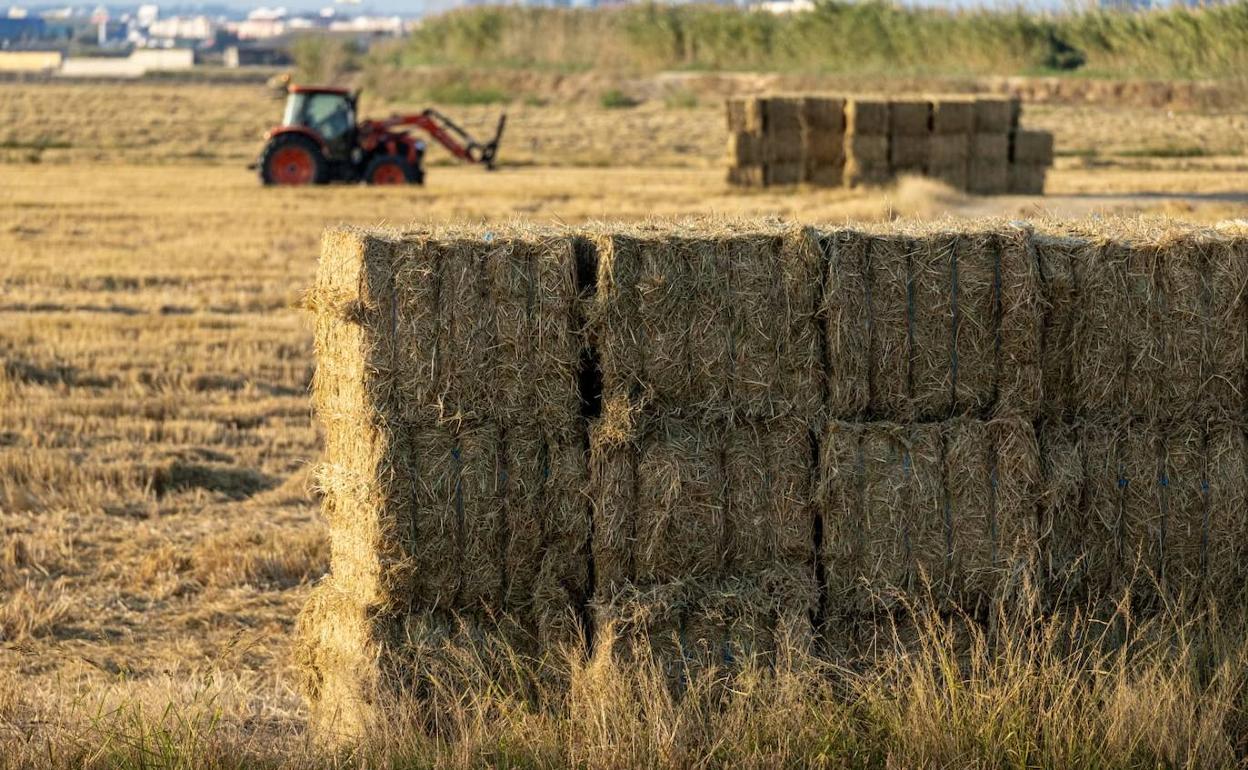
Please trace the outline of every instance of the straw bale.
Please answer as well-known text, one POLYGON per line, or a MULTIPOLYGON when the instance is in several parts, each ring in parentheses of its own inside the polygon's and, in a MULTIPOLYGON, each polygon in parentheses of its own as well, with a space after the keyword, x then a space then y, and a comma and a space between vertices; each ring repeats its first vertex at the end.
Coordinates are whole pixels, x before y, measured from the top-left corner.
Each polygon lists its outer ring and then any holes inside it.
POLYGON ((596 630, 594 657, 610 655, 614 660, 633 665, 652 665, 665 676, 669 687, 674 691, 678 690, 684 674, 684 663, 681 634, 689 602, 687 588, 681 584, 640 587, 629 584, 595 599, 591 607, 596 630))
POLYGON ((928 161, 930 166, 934 168, 940 168, 960 165, 965 166, 971 154, 970 134, 960 133, 958 134, 936 134, 928 137, 928 161))
POLYGON ((726 487, 726 548, 724 563, 726 573, 740 577, 761 575, 775 569, 813 572, 814 515, 811 498, 810 464, 812 451, 808 430, 804 423, 790 419, 763 426, 752 424, 737 425, 728 431, 723 450, 723 471, 726 487))
POLYGON ((1016 130, 1012 135, 1011 151, 1010 160, 1015 163, 1043 166, 1052 166, 1054 159, 1054 139, 1052 133, 1044 131, 1016 130))
POLYGON ((595 590, 601 596, 630 581, 634 577, 633 544, 635 537, 635 512, 637 508, 637 451, 631 437, 620 437, 609 422, 601 420, 592 424, 590 429, 589 490, 592 507, 592 552, 594 567, 595 590))
POLYGON ((721 462, 722 438, 719 431, 701 421, 662 420, 641 442, 636 474, 636 541, 634 557, 637 580, 642 583, 662 583, 674 580, 717 575, 721 569, 725 537, 724 484, 721 462))
POLYGON ((1074 266, 1075 284, 1078 288, 1078 317, 1075 332, 1075 357, 1073 371, 1074 394, 1071 402, 1081 415, 1121 414, 1126 402, 1125 392, 1129 351, 1126 346, 1128 308, 1126 286, 1127 254, 1103 239, 1091 240, 1081 239, 1070 253, 1074 266))
POLYGON ((1208 438, 1206 479, 1207 483, 1207 508, 1203 542, 1203 575, 1206 595, 1215 600, 1225 602, 1242 599, 1248 584, 1248 449, 1243 428, 1238 425, 1223 425, 1211 431, 1208 438))
POLYGON ((843 133, 821 130, 806 129, 803 140, 804 144, 803 150, 808 166, 812 160, 816 165, 823 165, 840 167, 844 163, 845 145, 845 137, 843 133))
POLYGON ((921 172, 925 169, 928 163, 929 151, 929 139, 927 135, 893 135, 889 141, 890 165, 896 170, 907 170, 921 172))
POLYGON ((529 369, 532 350, 531 341, 536 331, 531 314, 530 299, 533 289, 535 249, 528 243, 503 236, 486 244, 474 239, 463 239, 449 255, 450 261, 443 262, 453 270, 455 265, 474 256, 474 252, 483 252, 481 266, 484 271, 484 295, 479 304, 490 327, 483 333, 494 347, 488 366, 492 370, 487 378, 494 389, 494 400, 490 402, 476 401, 461 405, 463 411, 492 416, 506 420, 519 416, 528 416, 531 408, 536 405, 530 395, 530 379, 535 373, 529 369))
POLYGON ((428 608, 453 608, 460 588, 463 550, 460 507, 457 500, 457 493, 461 487, 461 452, 452 427, 437 426, 409 431, 409 453, 404 466, 410 475, 413 502, 411 517, 412 560, 416 566, 412 595, 415 605, 428 608))
POLYGON ((764 170, 765 185, 770 186, 782 186, 799 184, 803 181, 804 169, 804 164, 798 160, 793 162, 775 163, 768 164, 764 170))
POLYGON ((1165 529, 1161 481, 1162 477, 1163 445, 1157 433, 1142 423, 1131 422, 1119 433, 1119 448, 1122 495, 1122 516, 1120 534, 1119 559, 1114 566, 1111 596, 1117 598, 1129 589, 1135 597, 1149 602, 1155 595, 1155 588, 1161 576, 1163 533, 1165 529))
POLYGON ((870 236, 853 230, 839 229, 824 233, 822 245, 827 262, 827 271, 824 283, 822 314, 824 321, 829 415, 837 419, 855 419, 865 414, 870 404, 870 343, 872 325, 868 290, 870 236))
POLYGON ((761 132, 763 128, 763 108, 762 103, 759 99, 752 97, 732 98, 726 100, 727 127, 730 132, 761 132))
POLYGON ((786 97, 772 96, 763 100, 764 122, 764 131, 767 135, 769 140, 778 135, 794 132, 800 133, 802 125, 803 99, 796 97, 786 97))
POLYGON ((845 161, 847 165, 852 162, 864 168, 879 167, 886 167, 889 159, 889 138, 885 135, 852 133, 845 136, 845 161))
POLYGON ((689 284, 685 292, 688 378, 687 392, 679 394, 681 403, 696 406, 709 412, 730 410, 730 383, 733 367, 733 318, 729 300, 731 287, 729 272, 736 262, 771 245, 765 236, 761 243, 744 236, 720 238, 683 237, 675 257, 685 262, 689 284))
POLYGON ((912 408, 910 377, 911 347, 910 322, 910 256, 918 249, 915 239, 906 235, 873 237, 867 253, 868 269, 870 335, 869 339, 870 385, 870 405, 873 415, 902 420, 911 418, 912 408))
POLYGON ((1007 134, 1001 133, 975 133, 970 136, 970 157, 973 163, 983 165, 1006 165, 1009 161, 1009 139, 1007 134))
POLYGON ((893 99, 889 105, 889 133, 896 143, 897 137, 914 137, 925 136, 930 132, 931 114, 931 104, 925 99, 893 99))
POLYGON ((1202 384, 1206 376, 1203 344, 1205 308, 1208 295, 1205 284, 1206 265, 1200 245, 1185 234, 1160 245, 1155 334, 1159 337, 1157 349, 1159 359, 1153 397, 1158 416, 1169 422, 1180 420, 1200 407, 1202 384))
MULTIPOLYGON (((902 428, 902 450, 903 506, 898 528, 888 537, 901 543, 884 545, 877 542, 871 549, 873 558, 888 558, 899 546, 906 555, 905 561, 908 571, 902 584, 886 579, 883 585, 921 594, 929 585, 937 597, 948 597, 956 578, 948 569, 950 540, 947 516, 944 471, 944 446, 941 423, 909 424, 902 428)), ((868 500, 872 499, 868 483, 868 500)))
POLYGON ((976 99, 974 109, 974 125, 973 130, 977 133, 1007 134, 1013 126, 1018 109, 1018 100, 1009 98, 987 97, 980 96, 976 99))
POLYGON ((964 97, 942 97, 931 100, 931 130, 933 134, 955 136, 968 134, 974 129, 975 103, 972 98, 964 97))
POLYGON ((955 361, 952 348, 959 298, 956 294, 955 264, 959 238, 955 233, 937 233, 922 233, 911 242, 912 250, 908 255, 909 263, 911 306, 909 331, 912 408, 913 417, 922 420, 944 419, 949 416, 953 407, 955 361))
POLYGON ((927 171, 927 175, 944 183, 957 190, 964 190, 968 189, 969 169, 967 162, 961 162, 956 164, 940 165, 930 165, 927 171))
POLYGON ((1117 582, 1122 556, 1124 484, 1128 483, 1119 454, 1118 426, 1089 423, 1084 425, 1079 446, 1084 464, 1085 485, 1082 511, 1074 511, 1075 517, 1053 522, 1053 543, 1050 553, 1060 583, 1069 586, 1077 596, 1092 598, 1100 597, 1117 598, 1117 582))
POLYGON ((442 359, 445 331, 440 302, 442 262, 442 252, 418 240, 405 239, 396 244, 394 286, 396 295, 394 299, 395 323, 394 333, 396 386, 404 417, 411 422, 429 423, 442 417, 439 406, 442 394, 439 383, 445 363, 442 359))
POLYGON ((728 147, 728 157, 730 164, 744 166, 759 164, 765 160, 763 149, 763 141, 761 135, 751 132, 730 132, 728 147))
POLYGON ((810 135, 812 128, 814 133, 823 134, 842 135, 845 130, 845 99, 840 97, 805 97, 802 101, 802 125, 810 135))
POLYGON ((730 167, 728 171, 727 178, 728 183, 736 186, 751 187, 760 187, 764 185, 764 166, 760 164, 756 165, 752 165, 735 167, 730 167))
POLYGON ((820 187, 838 187, 842 186, 844 178, 843 164, 839 163, 835 164, 808 160, 806 166, 805 181, 812 185, 820 187))
MULTIPOLYGON (((775 337, 780 344, 773 388, 781 408, 771 414, 791 414, 812 423, 822 414, 825 382, 824 360, 818 315, 820 310, 823 257, 817 234, 811 227, 788 228, 780 240, 779 266, 776 283, 782 300, 769 308, 757 308, 756 312, 770 315, 777 324, 775 337)), ((733 305, 741 311, 746 311, 749 305, 737 298, 733 305)), ((734 274, 746 260, 738 257, 734 262, 734 274)))
POLYGON ((532 613, 538 574, 542 564, 544 519, 546 515, 544 488, 547 461, 545 437, 535 427, 521 424, 508 427, 504 439, 501 490, 506 506, 505 543, 502 576, 504 588, 504 604, 507 611, 529 617, 532 613))
POLYGON ((803 157, 804 138, 801 128, 787 129, 770 131, 762 139, 763 156, 762 160, 768 164, 784 164, 801 161, 803 157))
MULTIPOLYGON (((561 236, 540 239, 533 260, 533 277, 528 328, 532 334, 528 344, 526 373, 529 381, 528 414, 545 430, 565 437, 575 430, 579 417, 581 394, 579 385, 582 351, 585 344, 581 329, 583 321, 578 303, 577 262, 576 244, 573 238, 561 236)), ((510 415, 513 420, 520 416, 510 415)))
POLYGON ((1161 506, 1159 528, 1157 535, 1160 557, 1157 578, 1168 597, 1193 599, 1201 587, 1204 564, 1204 544, 1207 536, 1206 515, 1206 461, 1205 432, 1201 426, 1187 424, 1168 431, 1164 436, 1164 454, 1160 482, 1161 506))
POLYGON ((997 344, 1000 325, 998 276, 999 250, 994 235, 982 232, 963 232, 957 238, 953 255, 953 291, 956 297, 952 322, 952 359, 951 368, 953 412, 964 415, 985 415, 997 397, 998 379, 997 344))
POLYGON ((1244 381, 1248 374, 1248 235, 1241 233, 1237 235, 1212 234, 1204 239, 1206 302, 1203 315, 1204 331, 1202 337, 1202 411, 1216 420, 1243 420, 1248 382, 1244 381))
POLYGON ((1042 291, 1037 262, 1031 246, 1031 230, 1011 225, 991 234, 997 254, 998 293, 997 396, 994 412, 995 416, 1029 416, 1038 413, 1043 396, 1041 379, 1042 291))
MULTIPOLYGON (((1044 573, 1047 595, 1060 600, 1072 592, 1082 590, 1087 563, 1080 555, 1082 533, 1090 529, 1082 504, 1085 473, 1084 445, 1081 441, 1081 430, 1072 424, 1056 420, 1041 422, 1038 439, 1042 483, 1038 514, 1038 542, 1044 561, 1044 573)), ((1090 500, 1103 505, 1103 499, 1097 496, 1108 490, 1105 486, 1094 489, 1090 500)), ((1104 480, 1100 474, 1107 469, 1099 466, 1092 482, 1101 484, 1104 480)))
POLYGON ((1047 176, 1048 166, 1033 164, 1011 163, 1009 167, 1008 190, 1011 194, 1032 195, 1043 195, 1044 187, 1047 176))
POLYGON ((968 190, 973 193, 981 195, 995 195, 1004 193, 1008 191, 1008 164, 1001 162, 990 162, 980 161, 972 157, 968 170, 968 190))
POLYGON ((1042 312, 1041 371, 1043 398, 1041 404, 1041 412, 1051 419, 1072 418, 1076 411, 1076 377, 1075 364, 1079 299, 1075 277, 1077 253, 1087 248, 1086 241, 1059 235, 1036 234, 1032 240, 1045 299, 1042 312))
POLYGON ((442 270, 440 295, 443 321, 441 385, 441 410, 443 419, 458 420, 486 417, 485 408, 494 402, 498 395, 494 379, 498 345, 494 303, 489 299, 490 277, 486 270, 488 255, 504 245, 481 249, 482 243, 471 244, 460 241, 429 241, 425 247, 439 251, 442 270))
POLYGON ((866 465, 863 440, 867 427, 865 423, 831 420, 827 425, 821 441, 819 463, 818 501, 823 527, 821 559, 824 565, 824 593, 828 616, 843 614, 870 602, 865 589, 858 579, 865 548, 865 511, 866 465))
POLYGON ((878 98, 861 98, 855 97, 847 100, 845 113, 846 125, 846 133, 859 136, 866 135, 873 135, 882 136, 887 135, 890 123, 889 113, 890 105, 888 99, 878 98))

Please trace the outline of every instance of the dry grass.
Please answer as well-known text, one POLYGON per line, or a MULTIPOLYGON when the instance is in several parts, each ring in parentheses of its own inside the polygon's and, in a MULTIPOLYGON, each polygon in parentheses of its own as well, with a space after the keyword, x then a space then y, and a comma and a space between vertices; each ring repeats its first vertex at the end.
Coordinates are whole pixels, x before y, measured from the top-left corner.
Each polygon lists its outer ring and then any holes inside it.
MULTIPOLYGON (((590 168, 433 169, 427 189, 263 190, 241 166, 278 108, 260 89, 2 84, 0 114, 18 116, 0 128, 0 143, 23 144, 45 132, 71 147, 44 150, 42 165, 27 163, 28 149, 0 149, 0 154, 0 440, 0 766, 240 767, 332 764, 308 746, 287 656, 294 617, 326 563, 326 546, 307 477, 322 448, 307 402, 312 363, 311 324, 295 307, 312 278, 322 228, 339 223, 623 219, 710 212, 831 222, 988 213, 1035 213, 1039 200, 1014 197, 986 205, 931 182, 904 181, 891 190, 734 193, 723 182, 719 109, 601 111, 553 106, 515 108, 504 158, 590 168)), ((883 666, 873 698, 843 699, 843 691, 805 674, 737 686, 723 711, 696 700, 682 707, 642 690, 602 660, 583 665, 576 709, 543 716, 486 683, 447 706, 464 740, 452 742, 401 731, 369 757, 378 762, 387 744, 418 766, 488 764, 676 765, 701 755, 710 763, 872 765, 890 758, 899 766, 1024 763, 995 754, 1009 731, 946 731, 937 716, 1011 709, 1035 738, 1039 721, 1078 712, 1084 754, 1025 754, 1036 762, 1142 766, 1162 756, 1195 766, 1195 747, 1216 745, 1223 694, 1193 697, 1197 648, 1155 648, 1154 667, 1092 681, 1092 694, 1060 690, 1066 659, 1054 659, 1048 686, 1068 711, 1008 699, 1036 678, 979 680, 905 679, 930 670, 883 666), (912 690, 936 699, 908 708, 902 695, 912 690), (1115 722, 1099 710, 1114 685, 1115 722), (1139 725, 1162 721, 1175 729, 1144 732, 1139 725), (935 744, 949 734, 962 743, 935 744)), ((1154 170, 1084 168, 1068 158, 1050 179, 1060 212, 1165 210, 1204 220, 1242 213, 1242 201, 1187 197, 1248 190, 1248 167, 1225 161, 1158 163, 1154 170)), ((1137 141, 1149 131, 1127 121, 1112 126, 1119 142, 1137 141)), ((1233 677, 1241 659, 1229 652, 1219 658, 1233 677)), ((485 120, 493 108, 454 109, 485 120)))

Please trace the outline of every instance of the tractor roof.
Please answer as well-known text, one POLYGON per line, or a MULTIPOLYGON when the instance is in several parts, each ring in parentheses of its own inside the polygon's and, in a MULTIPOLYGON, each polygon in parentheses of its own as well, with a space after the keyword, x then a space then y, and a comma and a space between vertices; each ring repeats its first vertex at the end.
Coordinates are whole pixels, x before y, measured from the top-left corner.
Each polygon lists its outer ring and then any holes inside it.
POLYGON ((290 93, 311 94, 330 94, 343 96, 347 96, 351 93, 347 88, 316 86, 292 85, 288 89, 290 93))

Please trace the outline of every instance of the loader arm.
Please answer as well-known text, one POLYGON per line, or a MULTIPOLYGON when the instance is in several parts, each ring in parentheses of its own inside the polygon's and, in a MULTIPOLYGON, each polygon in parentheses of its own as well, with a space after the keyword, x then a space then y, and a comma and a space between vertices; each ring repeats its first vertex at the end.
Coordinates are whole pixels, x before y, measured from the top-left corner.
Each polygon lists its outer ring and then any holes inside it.
POLYGON ((483 143, 476 140, 465 130, 448 117, 433 109, 427 109, 420 113, 409 115, 395 115, 377 122, 379 126, 389 129, 411 126, 421 128, 458 159, 471 163, 483 163, 489 171, 494 169, 498 146, 505 128, 506 114, 501 115, 498 122, 495 135, 490 141, 483 143))

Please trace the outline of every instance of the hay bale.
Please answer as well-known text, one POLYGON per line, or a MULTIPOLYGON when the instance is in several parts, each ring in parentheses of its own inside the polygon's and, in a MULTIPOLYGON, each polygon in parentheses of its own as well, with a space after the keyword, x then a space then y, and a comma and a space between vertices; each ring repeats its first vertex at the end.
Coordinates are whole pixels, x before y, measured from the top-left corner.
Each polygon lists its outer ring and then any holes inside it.
POLYGON ((719 430, 698 420, 661 420, 641 438, 636 475, 636 512, 634 561, 637 581, 643 584, 655 584, 720 574, 725 536, 725 512, 723 468, 720 462, 723 440, 719 430))
POLYGON ((759 164, 746 166, 730 167, 727 174, 728 183, 735 186, 748 187, 763 187, 765 178, 764 172, 765 167, 759 164))
POLYGON ((808 160, 806 168, 804 181, 814 186, 821 187, 841 187, 844 180, 844 168, 842 163, 833 164, 808 160))
POLYGON ((765 186, 787 186, 800 184, 803 180, 804 172, 804 164, 800 161, 768 164, 764 169, 765 186))
POLYGON ((851 133, 845 136, 845 162, 847 166, 852 162, 864 168, 886 168, 889 160, 889 138, 885 135, 851 133))
POLYGON ((1207 293, 1204 278, 1207 268, 1200 246, 1184 233, 1168 243, 1161 243, 1158 256, 1155 331, 1158 338, 1157 351, 1156 378, 1153 384, 1153 398, 1157 416, 1169 422, 1178 421, 1199 409, 1203 382, 1208 375, 1204 363, 1203 344, 1205 308, 1207 293))
POLYGON ((968 170, 968 190, 974 194, 983 195, 995 195, 1002 194, 1008 191, 1008 165, 1003 163, 981 161, 972 157, 968 170))
POLYGON ((731 132, 749 132, 756 133, 763 131, 763 103, 756 97, 739 97, 726 99, 727 128, 731 132))
POLYGON ((846 100, 841 97, 812 97, 802 99, 801 123, 808 136, 812 134, 821 135, 843 135, 845 131, 845 108, 846 100))
POLYGON ((994 412, 995 416, 1032 416, 1038 412, 1043 398, 1041 370, 1042 311, 1040 278, 1037 262, 1031 247, 1032 235, 1030 229, 1011 225, 991 234, 997 254, 998 297, 997 390, 994 412))
POLYGON ((934 168, 943 168, 953 166, 965 166, 968 162, 971 152, 971 140, 969 134, 961 133, 957 134, 934 134, 928 138, 928 164, 934 168))
POLYGON ((596 630, 594 657, 614 660, 629 667, 650 666, 661 675, 672 693, 678 693, 685 676, 685 663, 681 640, 681 631, 688 609, 688 589, 680 584, 640 587, 627 585, 609 594, 597 597, 591 607, 596 630))
POLYGON ((887 99, 879 98, 868 98, 852 97, 847 100, 845 109, 846 135, 866 136, 886 136, 889 130, 890 120, 890 104, 887 99))
POLYGON ((804 139, 802 128, 798 128, 770 131, 762 137, 763 162, 769 165, 788 164, 803 161, 804 139))
POLYGON ((1046 167, 1052 165, 1054 160, 1054 138, 1052 133, 1044 131, 1016 130, 1011 135, 1010 160, 1014 163, 1046 167))
POLYGON ((723 451, 723 472, 726 489, 726 550, 724 556, 725 573, 734 576, 756 578, 777 571, 814 574, 814 510, 812 502, 811 464, 812 447, 807 425, 791 419, 764 426, 745 424, 731 428, 726 435, 723 451))
POLYGON ((864 233, 848 230, 835 230, 824 233, 821 245, 828 267, 823 284, 822 311, 826 360, 829 416, 836 419, 857 419, 865 414, 870 404, 871 347, 870 342, 872 324, 868 288, 870 270, 869 255, 872 238, 864 233))
POLYGON ((965 232, 958 235, 952 256, 952 293, 957 297, 952 304, 951 333, 951 374, 952 412, 961 415, 986 415, 998 398, 998 363, 997 358, 998 330, 1002 324, 998 278, 1000 250, 992 234, 977 232, 965 232))
POLYGON ((684 321, 690 325, 684 330, 687 340, 687 390, 680 395, 680 403, 710 412, 731 410, 730 389, 734 361, 733 316, 727 299, 731 291, 729 272, 735 259, 744 258, 761 248, 765 250, 770 244, 767 237, 758 238, 736 237, 723 239, 687 237, 683 239, 674 257, 682 262, 689 281, 684 300, 687 306, 684 321))
POLYGON ((948 491, 946 584, 958 606, 969 609, 1001 601, 1019 590, 1034 567, 1038 551, 1037 508, 1040 484, 1040 455, 1032 425, 1026 420, 1009 419, 987 422, 962 417, 945 424, 944 464, 948 491))
POLYGON ((1156 590, 1161 579, 1163 555, 1163 533, 1165 529, 1162 491, 1164 443, 1158 434, 1142 423, 1134 422, 1125 425, 1119 434, 1119 460, 1121 471, 1120 485, 1122 490, 1122 517, 1120 529, 1119 559, 1113 566, 1114 572, 1110 597, 1118 597, 1129 591, 1135 597, 1151 602, 1156 596, 1156 590))
POLYGON ((820 557, 824 566, 825 615, 832 617, 842 616, 871 603, 865 586, 857 582, 866 548, 864 521, 865 509, 866 467, 862 434, 868 429, 864 423, 832 420, 827 425, 821 440, 818 479, 818 502, 823 529, 820 557))
POLYGON ((1104 240, 1080 239, 1070 253, 1074 268, 1075 284, 1078 288, 1078 313, 1075 332, 1075 358, 1073 368, 1073 406, 1081 415, 1121 414, 1126 404, 1125 391, 1129 351, 1124 344, 1128 311, 1126 291, 1127 254, 1104 240))
POLYGON ((1008 168, 1008 192, 1012 194, 1029 195, 1044 195, 1044 188, 1048 167, 1044 165, 1011 163, 1008 168))
POLYGON ((921 232, 912 243, 913 249, 909 254, 910 308, 909 319, 911 415, 920 420, 934 420, 947 418, 953 410, 955 359, 952 348, 959 299, 955 279, 959 235, 948 232, 921 232))
POLYGON ((1156 536, 1160 554, 1157 577, 1164 596, 1173 599, 1193 600, 1202 588, 1206 538, 1208 534, 1206 519, 1206 436, 1203 427, 1189 424, 1166 431, 1162 437, 1163 453, 1160 483, 1160 518, 1156 536))
POLYGON ((974 106, 974 124, 973 129, 975 133, 1007 134, 1014 125, 1019 109, 1019 103, 1017 99, 998 97, 981 97, 976 98, 974 106))
MULTIPOLYGON (((580 442, 564 443, 549 437, 543 450, 541 498, 542 537, 539 574, 536 579, 533 596, 538 634, 544 648, 548 650, 566 647, 578 641, 582 633, 579 613, 593 589, 589 567, 592 550, 590 543, 592 528, 586 451, 580 442)), ((509 530, 516 531, 509 518, 509 530)))
MULTIPOLYGON (((577 247, 573 237, 537 238, 532 261, 533 276, 530 294, 528 323, 524 328, 529 332, 523 370, 527 379, 525 410, 529 418, 512 412, 506 415, 509 421, 535 421, 547 433, 565 440, 578 428, 581 396, 579 383, 582 353, 586 344, 581 332, 584 323, 578 298, 577 247)), ((509 333, 513 338, 521 327, 515 327, 509 333)))
POLYGON ((1118 334, 1118 341, 1127 354, 1124 384, 1125 414, 1146 416, 1150 421, 1155 421, 1159 413, 1156 397, 1163 374, 1163 342, 1160 333, 1162 271, 1163 265, 1160 250, 1154 246, 1120 239, 1111 244, 1110 251, 1123 253, 1120 261, 1124 262, 1125 316, 1121 320, 1123 325, 1118 334))
POLYGON ((803 154, 808 164, 832 166, 839 168, 844 163, 845 147, 845 137, 844 133, 812 129, 807 128, 803 137, 803 154))
MULTIPOLYGON (((1084 485, 1083 511, 1076 511, 1075 518, 1054 521, 1051 557, 1061 584, 1070 587, 1070 593, 1080 597, 1108 599, 1112 601, 1121 595, 1114 593, 1119 584, 1119 568, 1123 555, 1122 539, 1123 525, 1123 487, 1127 480, 1120 457, 1118 426, 1088 423, 1084 426, 1079 447, 1084 464, 1084 485)), ((1143 485, 1137 482, 1137 491, 1143 485)))
POLYGON ((973 164, 986 165, 1007 165, 1009 161, 1009 139, 1007 134, 985 133, 975 133, 970 136, 970 157, 973 164))
POLYGON ((781 134, 800 133, 802 125, 803 99, 796 97, 785 97, 773 96, 763 99, 763 130, 769 140, 781 134))
POLYGON ((1071 419, 1076 413, 1076 358, 1079 298, 1077 289, 1075 260, 1080 251, 1086 248, 1086 241, 1066 236, 1036 234, 1032 241, 1045 300, 1042 311, 1041 368, 1042 391, 1041 412, 1051 420, 1071 419))
POLYGON ((894 171, 912 171, 918 173, 922 173, 928 165, 929 155, 928 135, 895 135, 890 137, 889 148, 889 162, 894 171))
POLYGON ((916 137, 925 136, 930 132, 932 109, 930 103, 924 99, 892 99, 889 105, 889 121, 888 132, 894 140, 898 137, 916 137))
POLYGON ((760 164, 765 161, 763 142, 761 135, 751 132, 731 132, 729 136, 728 152, 727 154, 730 165, 735 166, 747 166, 760 164))
POLYGON ((912 418, 912 406, 910 379, 912 354, 910 328, 910 255, 919 249, 915 239, 907 235, 873 237, 867 252, 868 287, 870 292, 868 309, 869 327, 869 367, 870 409, 873 416, 896 420, 906 420, 912 418))
POLYGON ((410 432, 409 455, 405 459, 404 467, 409 475, 412 493, 411 520, 412 561, 420 567, 414 571, 412 593, 415 606, 447 609, 455 607, 461 583, 463 549, 460 506, 456 494, 460 490, 462 451, 457 443, 454 428, 437 426, 410 432))
POLYGON ((975 103, 973 99, 968 97, 939 97, 931 100, 931 132, 935 135, 944 135, 953 137, 970 134, 974 130, 975 120, 975 103))

